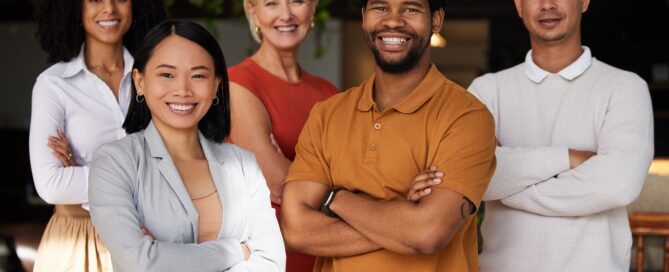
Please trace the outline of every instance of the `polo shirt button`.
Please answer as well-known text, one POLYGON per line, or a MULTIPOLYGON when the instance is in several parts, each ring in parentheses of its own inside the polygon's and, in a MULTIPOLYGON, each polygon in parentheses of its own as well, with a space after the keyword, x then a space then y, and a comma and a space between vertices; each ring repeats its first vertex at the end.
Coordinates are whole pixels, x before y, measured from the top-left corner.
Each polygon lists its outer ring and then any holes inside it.
POLYGON ((369 149, 373 151, 377 149, 376 148, 375 144, 370 144, 369 147, 369 149))
POLYGON ((381 123, 378 123, 378 122, 374 124, 374 128, 378 130, 382 129, 381 128, 381 123))

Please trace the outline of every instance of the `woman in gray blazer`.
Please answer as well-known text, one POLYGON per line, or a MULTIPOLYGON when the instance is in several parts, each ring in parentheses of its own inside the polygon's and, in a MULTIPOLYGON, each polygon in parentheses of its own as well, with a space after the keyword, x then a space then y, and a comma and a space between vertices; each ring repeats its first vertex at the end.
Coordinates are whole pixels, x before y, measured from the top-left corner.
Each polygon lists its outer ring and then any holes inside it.
POLYGON ((96 153, 91 164, 89 194, 92 221, 110 251, 114 270, 120 271, 285 271, 285 250, 279 227, 270 204, 269 192, 262 174, 252 154, 235 146, 223 143, 230 130, 230 110, 228 84, 225 61, 217 41, 203 28, 195 23, 183 21, 168 21, 158 25, 148 33, 137 52, 133 69, 133 94, 135 99, 130 106, 124 127, 129 136, 101 147, 96 153))

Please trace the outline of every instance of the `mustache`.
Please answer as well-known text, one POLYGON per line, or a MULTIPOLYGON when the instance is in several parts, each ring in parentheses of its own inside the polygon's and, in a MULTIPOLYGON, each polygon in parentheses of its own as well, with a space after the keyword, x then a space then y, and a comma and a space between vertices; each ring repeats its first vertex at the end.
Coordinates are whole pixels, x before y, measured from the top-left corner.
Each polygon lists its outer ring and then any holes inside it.
POLYGON ((370 39, 375 41, 378 37, 379 33, 396 33, 403 34, 410 37, 410 38, 414 40, 418 40, 418 34, 414 32, 410 32, 406 30, 394 28, 389 28, 388 27, 381 29, 372 31, 368 33, 368 37, 372 38, 370 39))
POLYGON ((556 10, 547 10, 545 11, 541 11, 538 16, 538 18, 551 18, 556 17, 561 18, 565 17, 563 13, 556 10))

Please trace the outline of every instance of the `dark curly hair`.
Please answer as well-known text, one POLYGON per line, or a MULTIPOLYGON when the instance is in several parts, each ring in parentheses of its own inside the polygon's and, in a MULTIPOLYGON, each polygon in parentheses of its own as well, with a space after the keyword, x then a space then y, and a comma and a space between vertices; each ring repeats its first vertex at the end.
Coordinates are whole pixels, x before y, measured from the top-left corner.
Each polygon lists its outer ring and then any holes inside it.
MULTIPOLYGON (((223 142, 230 132, 230 100, 227 70, 223 53, 216 39, 203 27, 193 22, 182 20, 169 20, 159 24, 149 31, 141 43, 136 54, 133 69, 143 74, 156 46, 169 37, 173 35, 179 36, 197 44, 208 52, 214 64, 214 74, 221 80, 216 93, 219 103, 211 105, 208 111, 198 124, 199 129, 207 139, 219 143, 223 142)), ((133 79, 131 90, 131 100, 123 127, 126 133, 130 134, 144 130, 150 122, 152 117, 148 105, 142 100, 137 100, 137 90, 133 79)))
MULTIPOLYGON (((440 9, 445 9, 445 0, 428 0, 431 14, 440 9)), ((360 5, 362 9, 366 8, 368 1, 369 0, 359 0, 360 5)))
MULTIPOLYGON (((87 37, 82 22, 82 0, 41 0, 36 7, 35 17, 38 23, 38 29, 36 35, 42 48, 47 54, 47 63, 53 63, 64 61, 68 61, 77 56, 80 52, 81 46, 87 37)), ((133 54, 138 44, 152 27, 165 19, 165 9, 162 0, 132 0, 132 15, 133 21, 131 27, 124 36, 123 44, 133 54)))

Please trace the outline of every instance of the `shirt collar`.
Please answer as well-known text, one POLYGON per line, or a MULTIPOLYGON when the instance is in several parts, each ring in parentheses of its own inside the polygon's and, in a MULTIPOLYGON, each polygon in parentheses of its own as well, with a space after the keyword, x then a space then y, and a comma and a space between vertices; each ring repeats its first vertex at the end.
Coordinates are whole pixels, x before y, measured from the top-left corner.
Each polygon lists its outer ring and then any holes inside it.
MULTIPOLYGON (((82 71, 88 71, 85 61, 85 52, 84 54, 85 42, 81 47, 78 56, 68 62, 65 71, 63 75, 65 78, 74 76, 75 75, 82 71)), ((124 71, 124 78, 131 73, 134 62, 134 59, 128 50, 124 46, 123 49, 124 71)))
MULTIPOLYGON (((582 46, 583 52, 579 58, 574 62, 568 66, 557 73, 557 74, 566 79, 570 81, 578 77, 584 73, 590 66, 592 62, 592 57, 590 49, 586 46, 582 46)), ((535 64, 532 58, 532 49, 527 54, 525 60, 525 68, 524 70, 527 77, 535 83, 539 83, 545 79, 550 73, 544 70, 535 64)))
MULTIPOLYGON (((427 102, 440 88, 444 83, 446 79, 442 73, 432 64, 426 75, 410 94, 402 101, 391 108, 393 108, 400 112, 409 114, 414 112, 427 102)), ((368 111, 372 109, 374 105, 373 94, 373 90, 375 75, 372 75, 372 77, 364 82, 361 87, 363 89, 363 93, 358 103, 357 110, 364 111, 368 111)))

